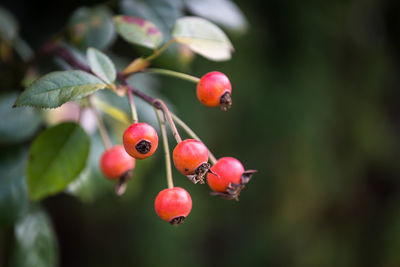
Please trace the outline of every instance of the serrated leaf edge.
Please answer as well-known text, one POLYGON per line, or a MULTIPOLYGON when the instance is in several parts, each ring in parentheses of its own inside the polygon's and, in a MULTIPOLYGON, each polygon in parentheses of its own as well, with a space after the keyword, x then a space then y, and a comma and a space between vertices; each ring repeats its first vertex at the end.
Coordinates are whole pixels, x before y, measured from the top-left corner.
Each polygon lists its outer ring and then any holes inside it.
MULTIPOLYGON (((24 96, 27 91, 28 93, 29 88, 33 86, 41 80, 46 78, 46 77, 50 75, 54 75, 55 73, 74 72, 81 72, 93 77, 93 78, 98 79, 101 81, 98 77, 86 72, 79 70, 69 70, 65 71, 57 71, 51 72, 41 77, 36 80, 18 96, 13 106, 14 107, 21 107, 25 106, 30 107, 45 109, 53 109, 59 107, 64 104, 70 101, 65 102, 60 105, 54 106, 47 106, 35 105, 24 103, 19 103, 20 98, 24 96)), ((80 84, 74 86, 77 86, 92 85, 96 87, 97 87, 97 89, 81 96, 77 98, 72 99, 69 101, 76 100, 77 100, 87 96, 95 92, 95 91, 103 89, 107 87, 107 84, 103 83, 87 83, 85 84, 80 84)), ((69 86, 65 87, 62 87, 56 90, 61 90, 64 88, 68 88, 75 87, 73 86, 69 86)), ((52 91, 53 90, 49 90, 39 93, 39 95, 45 93, 52 91)))

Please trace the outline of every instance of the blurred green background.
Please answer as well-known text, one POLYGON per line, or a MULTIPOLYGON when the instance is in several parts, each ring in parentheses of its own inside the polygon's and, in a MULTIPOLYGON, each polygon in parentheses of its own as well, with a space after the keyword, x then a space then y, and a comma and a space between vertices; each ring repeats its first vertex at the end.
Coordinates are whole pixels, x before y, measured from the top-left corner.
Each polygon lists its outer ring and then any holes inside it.
MULTIPOLYGON (((180 65, 166 56, 155 64, 200 76, 211 70, 220 70, 229 76, 233 87, 233 107, 227 112, 202 106, 197 101, 193 84, 169 78, 151 76, 137 86, 154 87, 155 92, 168 100, 176 113, 192 127, 217 157, 232 156, 240 159, 246 169, 258 169, 257 173, 241 194, 240 202, 222 200, 210 196, 208 185, 194 185, 174 170, 175 184, 188 190, 193 200, 193 210, 183 225, 173 227, 158 218, 153 209, 154 197, 166 186, 164 161, 160 150, 152 160, 138 162, 137 174, 123 197, 115 197, 109 182, 99 179, 81 200, 66 193, 44 199, 41 204, 53 227, 43 235, 55 235, 38 244, 46 250, 47 246, 58 248, 59 266, 352 266, 400 266, 400 105, 399 75, 400 69, 400 5, 398 1, 364 0, 343 1, 322 1, 269 0, 265 1, 236 1, 248 21, 248 31, 239 33, 225 28, 235 48, 231 61, 215 63, 197 56, 191 65, 180 65), (89 193, 99 187, 104 191, 94 198, 89 193)), ((15 15, 20 23, 21 35, 35 48, 65 25, 74 10, 83 5, 92 6, 102 1, 43 1, 13 0, 0 3, 15 15)), ((29 246, 20 245, 15 225, 0 227, 0 266, 49 266, 44 264, 30 265, 18 262, 18 258, 29 256, 29 246)), ((1 91, 20 90, 22 63, 14 60, 0 68, 1 91)), ((111 49, 118 58, 127 61, 135 57, 138 51, 119 41, 111 49)), ((27 140, 23 146, 3 143, 0 147, 4 159, 20 158, 17 154, 29 145, 27 140)), ((91 148, 103 149, 97 138, 91 148)), ((143 108, 139 113, 144 119, 148 114, 143 108)), ((19 239, 30 238, 27 231, 19 239)), ((57 256, 45 262, 57 262, 57 256)))

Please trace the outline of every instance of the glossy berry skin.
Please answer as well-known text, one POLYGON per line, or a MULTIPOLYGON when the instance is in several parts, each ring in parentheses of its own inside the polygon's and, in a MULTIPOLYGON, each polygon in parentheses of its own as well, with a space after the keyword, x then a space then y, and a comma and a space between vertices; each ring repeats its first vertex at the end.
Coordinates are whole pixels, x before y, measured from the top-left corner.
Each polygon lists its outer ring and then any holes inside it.
POLYGON ((157 214, 162 220, 169 222, 173 224, 181 223, 189 214, 191 210, 192 206, 192 200, 188 192, 184 189, 180 187, 174 187, 165 189, 159 192, 155 200, 154 208, 157 214))
POLYGON ((211 173, 207 173, 207 182, 209 186, 213 191, 220 192, 225 192, 227 188, 231 182, 236 184, 240 183, 242 176, 244 172, 244 168, 242 164, 236 159, 232 157, 223 157, 218 160, 216 164, 211 167, 211 171, 219 175, 219 177, 211 173))
POLYGON ((232 89, 231 84, 227 76, 222 73, 217 71, 213 71, 208 73, 201 77, 201 78, 197 85, 197 97, 201 103, 207 106, 214 107, 221 105, 221 97, 226 93, 231 94, 232 89))
POLYGON ((102 155, 100 159, 100 168, 102 172, 108 179, 113 180, 117 180, 128 171, 135 167, 135 159, 128 155, 122 145, 116 145, 111 148, 105 151, 102 155))
POLYGON ((145 123, 134 123, 125 130, 123 137, 123 141, 124 147, 127 153, 133 157, 137 159, 143 159, 148 157, 152 155, 156 150, 158 146, 158 137, 157 133, 153 127, 145 123))
POLYGON ((202 142, 192 139, 186 139, 178 144, 175 148, 173 152, 173 161, 175 166, 178 171, 184 175, 190 175, 194 174, 197 168, 202 164, 208 162, 208 150, 206 146, 202 142))

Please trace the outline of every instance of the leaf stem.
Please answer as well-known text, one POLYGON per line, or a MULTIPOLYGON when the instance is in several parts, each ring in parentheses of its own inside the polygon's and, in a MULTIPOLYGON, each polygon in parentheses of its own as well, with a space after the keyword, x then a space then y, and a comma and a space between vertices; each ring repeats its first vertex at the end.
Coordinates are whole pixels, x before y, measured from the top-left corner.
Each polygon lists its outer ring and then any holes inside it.
POLYGON ((136 108, 132 93, 132 91, 131 90, 127 90, 127 93, 130 105, 132 116, 133 123, 137 123, 138 121, 138 117, 136 108))
POLYGON ((112 144, 108 135, 102 119, 100 115, 94 106, 90 97, 88 97, 88 102, 90 107, 93 111, 97 120, 99 131, 103 141, 106 150, 110 149, 112 146, 112 144))
POLYGON ((160 113, 162 112, 155 108, 155 110, 159 123, 161 131, 163 142, 165 157, 167 180, 168 188, 172 188, 174 187, 172 175, 171 162, 169 147, 165 123, 166 125, 165 116, 164 118, 165 113, 160 113))
POLYGON ((153 54, 152 54, 146 58, 145 59, 146 61, 150 61, 156 58, 161 55, 164 51, 176 41, 174 38, 172 38, 159 49, 155 50, 153 54))
POLYGON ((174 77, 185 80, 195 83, 197 83, 201 80, 199 78, 188 74, 182 73, 175 71, 157 68, 148 68, 141 71, 143 72, 147 72, 160 74, 168 76, 174 77))
POLYGON ((160 99, 156 99, 153 101, 153 105, 156 105, 160 107, 168 121, 172 132, 175 139, 177 143, 180 143, 182 140, 176 127, 171 115, 171 113, 168 108, 164 101, 163 101, 160 99))
MULTIPOLYGON (((197 140, 203 143, 201 140, 189 126, 178 117, 175 114, 171 113, 171 115, 173 119, 188 135, 197 140)), ((210 162, 214 165, 216 164, 217 160, 216 158, 211 151, 207 148, 208 150, 208 154, 210 162)))

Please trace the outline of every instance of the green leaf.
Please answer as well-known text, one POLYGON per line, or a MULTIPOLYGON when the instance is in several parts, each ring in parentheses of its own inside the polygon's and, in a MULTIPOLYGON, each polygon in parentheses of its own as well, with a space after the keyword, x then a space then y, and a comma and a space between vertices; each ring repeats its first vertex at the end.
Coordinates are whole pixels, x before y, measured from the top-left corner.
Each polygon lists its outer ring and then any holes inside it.
POLYGON ((72 100, 76 100, 86 96, 98 90, 106 87, 106 84, 98 78, 88 73, 78 70, 72 70, 68 71, 58 71, 50 73, 37 80, 24 91, 17 99, 16 106, 24 106, 28 105, 43 108, 54 108, 60 106, 65 103, 72 100))
MULTIPOLYGON (((179 0, 148 0, 144 1, 140 0, 120 0, 120 9, 122 14, 132 16, 143 18, 154 23, 162 33, 164 42, 171 39, 171 32, 177 19, 183 16, 184 8, 183 1, 179 0)), ((165 67, 174 69, 183 70, 187 67, 188 61, 185 61, 182 56, 182 50, 178 44, 173 44, 155 61, 165 67)), ((145 53, 146 51, 141 52, 145 53)))
POLYGON ((95 74, 104 81, 109 84, 113 83, 115 81, 116 77, 116 71, 115 67, 113 63, 109 58, 109 57, 100 51, 94 48, 89 48, 87 51, 87 55, 88 63, 93 73, 95 74))
POLYGON ((244 33, 247 29, 248 23, 244 15, 238 7, 233 1, 229 0, 204 0, 200 1, 196 0, 186 0, 186 4, 189 11, 195 15, 205 18, 221 26, 228 30, 239 33, 244 33), (220 11, 223 10, 223 12, 220 11))
POLYGON ((89 152, 90 141, 88 136, 80 126, 71 122, 67 122, 48 129, 41 133, 34 141, 30 149, 27 167, 27 181, 29 197, 33 200, 39 200, 49 195, 55 194, 64 190, 80 173, 84 169, 89 152))
POLYGON ((112 18, 112 14, 110 10, 103 6, 93 7, 95 8, 82 7, 76 10, 70 18, 69 25, 70 41, 85 51, 89 47, 95 47, 99 49, 104 49, 110 46, 115 39, 115 30, 112 18))
POLYGON ((192 51, 201 55, 211 60, 220 61, 231 59, 231 54, 233 50, 233 47, 230 41, 223 31, 216 25, 204 19, 196 17, 184 17, 177 20, 173 30, 172 35, 176 40, 177 42, 188 46, 192 51))
POLYGON ((120 0, 120 8, 123 14, 131 16, 140 17, 145 19, 154 23, 157 27, 161 31, 163 36, 166 40, 170 40, 170 34, 176 20, 183 15, 183 4, 178 3, 178 1, 164 0, 149 0, 145 1, 137 0, 120 0))
POLYGON ((10 43, 14 40, 17 35, 18 31, 18 25, 17 21, 12 13, 11 13, 7 10, 1 7, 0 8, 0 39, 4 39, 10 43))
POLYGON ((144 19, 137 17, 125 16, 121 15, 119 16, 115 16, 114 19, 117 31, 121 36, 124 39, 128 42, 146 47, 151 49, 156 48, 163 42, 162 34, 158 28, 152 23, 144 19))
POLYGON ((99 165, 100 158, 104 150, 104 145, 100 134, 94 134, 90 136, 91 143, 90 152, 87 165, 85 169, 77 179, 71 183, 69 185, 66 191, 77 197, 84 202, 89 203, 94 201, 105 194, 113 191, 113 184, 104 177, 100 170, 99 165))
POLYGON ((58 265, 58 243, 50 220, 43 210, 39 209, 38 207, 34 207, 17 223, 14 229, 15 240, 11 255, 10 264, 11 267, 54 267, 58 265))
MULTIPOLYGON (((144 1, 140 0, 119 0, 121 13, 125 15, 140 17, 150 21, 155 24, 162 33, 164 42, 171 39, 171 32, 177 19, 183 16, 184 10, 184 1, 180 0, 148 0, 144 1)), ((157 63, 172 69, 177 69, 182 71, 186 69, 192 58, 191 56, 185 56, 181 45, 173 44, 156 59, 157 63)), ((146 51, 141 52, 145 53, 146 51)))
POLYGON ((19 147, 9 147, 8 149, 2 148, 0 155, 0 226, 8 226, 14 224, 26 212, 28 205, 28 198, 24 172, 26 160, 27 151, 19 147))
POLYGON ((0 143, 14 144, 25 140, 29 138, 33 135, 40 125, 41 121, 40 115, 38 111, 34 109, 29 107, 13 108, 12 107, 17 97, 17 93, 8 93, 0 95, 0 143))

